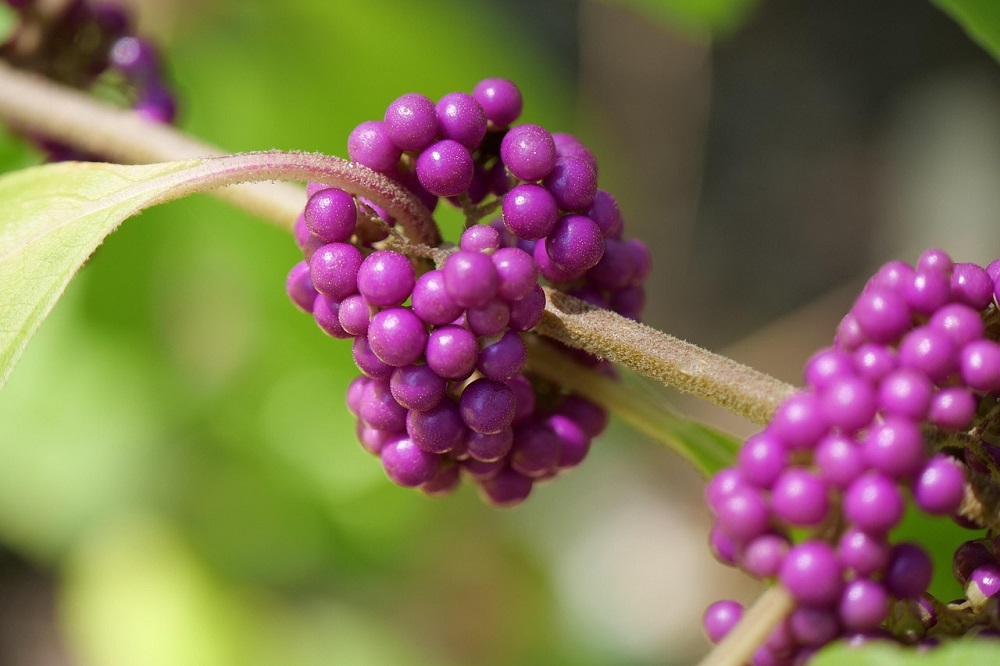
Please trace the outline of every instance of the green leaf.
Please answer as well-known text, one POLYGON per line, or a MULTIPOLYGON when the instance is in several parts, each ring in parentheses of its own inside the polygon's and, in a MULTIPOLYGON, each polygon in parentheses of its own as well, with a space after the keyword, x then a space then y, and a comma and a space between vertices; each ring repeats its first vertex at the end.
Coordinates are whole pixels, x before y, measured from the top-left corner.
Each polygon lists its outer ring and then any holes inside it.
POLYGON ((995 59, 1000 60, 1000 3, 995 0, 933 0, 937 5, 963 26, 972 38, 991 54, 995 59))
MULTIPOLYGON (((371 199, 388 210, 415 240, 423 241, 436 231, 425 210, 413 196, 383 176, 340 158, 308 153, 269 151, 140 166, 128 166, 92 163, 66 163, 37 167, 0 177, 0 333, 0 388, 26 345, 78 269, 101 243, 123 220, 150 206, 198 192, 240 183, 273 180, 310 180, 338 186, 371 199)), ((249 193, 269 216, 287 217, 290 227, 305 198, 295 187, 278 193, 278 209, 271 199, 262 204, 257 192, 249 193)))
POLYGON ((854 666, 889 666, 915 664, 922 666, 966 666, 970 664, 984 664, 995 663, 1000 656, 1000 644, 993 640, 962 639, 944 643, 933 649, 919 654, 913 647, 906 647, 885 641, 877 641, 858 648, 849 647, 843 643, 836 643, 818 653, 810 662, 813 666, 839 666, 843 664, 854 666))
POLYGON ((176 175, 195 165, 197 161, 141 166, 64 163, 22 170, 0 177, 0 348, 0 387, 4 384, 27 343, 56 302, 75 273, 106 237, 125 219, 164 196, 177 182, 176 175))

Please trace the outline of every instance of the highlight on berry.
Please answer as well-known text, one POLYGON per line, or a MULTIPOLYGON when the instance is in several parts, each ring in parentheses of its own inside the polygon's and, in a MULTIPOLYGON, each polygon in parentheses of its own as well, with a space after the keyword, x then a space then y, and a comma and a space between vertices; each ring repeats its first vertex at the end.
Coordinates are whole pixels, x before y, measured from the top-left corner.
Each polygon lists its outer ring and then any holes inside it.
MULTIPOLYGON (((439 205, 456 206, 465 214, 465 229, 460 238, 443 244, 440 265, 400 247, 386 248, 396 222, 375 204, 339 189, 309 184, 309 199, 295 227, 295 238, 305 257, 289 273, 286 289, 295 306, 312 315, 322 331, 335 338, 353 338, 353 359, 362 374, 348 388, 347 406, 357 417, 357 437, 364 448, 379 459, 392 482, 437 496, 454 490, 463 477, 477 485, 486 501, 497 506, 514 506, 528 497, 534 486, 580 464, 609 419, 602 408, 531 373, 524 339, 541 319, 546 300, 543 284, 638 321, 645 297, 643 283, 650 271, 651 257, 642 241, 623 238, 623 219, 614 196, 598 188, 598 162, 575 136, 530 124, 514 125, 522 111, 522 95, 513 82, 497 78, 480 81, 470 93, 451 92, 436 102, 418 93, 406 93, 389 104, 383 119, 362 122, 349 134, 349 158, 389 177, 414 193, 432 213, 439 205)), ((614 372, 604 361, 566 349, 577 361, 607 373, 614 372)))
MULTIPOLYGON (((971 634, 991 635, 1000 630, 995 601, 1000 590, 1000 466, 1000 447, 995 445, 1000 429, 1000 320, 995 300, 1000 296, 1000 259, 986 267, 954 261, 942 250, 927 250, 914 267, 899 261, 889 262, 872 277, 839 326, 833 345, 814 354, 804 368, 805 387, 781 404, 767 428, 745 441, 735 466, 720 472, 707 485, 705 498, 716 519, 709 541, 716 558, 757 578, 779 582, 793 597, 797 607, 755 654, 752 664, 804 663, 813 652, 837 638, 856 644, 879 638, 929 648, 946 639, 971 634), (954 544, 953 574, 965 591, 964 599, 938 600, 928 593, 933 561, 922 545, 891 538, 909 505, 910 510, 952 521, 975 532, 966 542, 954 544)), ((739 620, 743 609, 736 601, 720 601, 704 614, 704 629, 711 642, 720 641, 739 620)))

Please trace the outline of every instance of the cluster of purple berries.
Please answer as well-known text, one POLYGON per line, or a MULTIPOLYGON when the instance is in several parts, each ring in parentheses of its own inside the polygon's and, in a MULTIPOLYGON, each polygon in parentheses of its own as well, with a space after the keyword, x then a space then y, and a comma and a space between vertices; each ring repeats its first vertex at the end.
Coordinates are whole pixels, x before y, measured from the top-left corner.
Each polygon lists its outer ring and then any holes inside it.
MULTIPOLYGON (((39 73, 55 81, 81 89, 100 91, 105 97, 111 89, 114 95, 125 100, 136 112, 153 121, 168 124, 176 117, 176 101, 164 78, 159 56, 151 43, 135 35, 129 17, 119 6, 107 2, 89 4, 84 0, 70 0, 61 4, 45 3, 34 0, 5 0, 18 13, 19 23, 6 41, 0 45, 0 57, 19 68, 39 73)), ((37 143, 46 151, 50 160, 87 159, 85 155, 53 141, 38 139, 37 143)))
MULTIPOLYGON (((608 420, 602 408, 527 373, 525 336, 541 320, 546 300, 541 281, 637 320, 644 301, 643 281, 651 268, 648 250, 640 241, 622 239, 622 217, 614 197, 597 187, 597 163, 590 151, 571 134, 553 134, 535 124, 511 126, 522 110, 519 88, 505 79, 486 79, 472 93, 450 92, 436 103, 421 94, 405 94, 388 105, 384 120, 362 122, 349 136, 350 159, 385 174, 413 192, 432 212, 442 198, 464 210, 467 224, 457 248, 442 246, 448 257, 439 265, 379 246, 394 221, 371 202, 338 189, 309 184, 310 197, 295 230, 306 260, 293 267, 286 286, 293 303, 313 316, 320 328, 335 338, 354 338, 353 357, 363 375, 351 384, 347 398, 362 446, 379 457, 390 480, 435 495, 454 490, 463 475, 478 485, 488 503, 507 507, 525 500, 535 484, 579 464, 608 420), (503 215, 487 224, 478 222, 498 208, 503 215)), ((599 360, 577 355, 592 366, 599 360)))
MULTIPOLYGON (((973 475, 982 483, 1000 482, 981 439, 985 415, 994 413, 1000 388, 1000 346, 996 341, 996 298, 1000 296, 1000 259, 985 269, 972 263, 954 263, 943 250, 923 252, 915 268, 901 261, 887 263, 874 275, 839 326, 834 345, 815 354, 805 366, 805 387, 782 402, 769 425, 742 446, 736 466, 719 472, 706 487, 706 500, 716 519, 709 542, 717 558, 758 578, 777 581, 793 596, 797 607, 753 657, 753 665, 804 663, 817 648, 838 638, 884 637, 907 643, 926 642, 997 622, 971 599, 994 596, 1000 591, 1000 571, 992 551, 979 544, 958 548, 955 571, 960 583, 976 586, 969 599, 943 606, 926 592, 932 576, 932 559, 917 543, 893 543, 889 534, 902 518, 908 499, 924 514, 950 517, 970 528, 982 527, 962 515, 973 475), (792 532, 809 535, 795 542, 792 532)), ((710 641, 718 641, 738 622, 742 611, 738 603, 724 600, 708 608, 703 622, 710 641)))

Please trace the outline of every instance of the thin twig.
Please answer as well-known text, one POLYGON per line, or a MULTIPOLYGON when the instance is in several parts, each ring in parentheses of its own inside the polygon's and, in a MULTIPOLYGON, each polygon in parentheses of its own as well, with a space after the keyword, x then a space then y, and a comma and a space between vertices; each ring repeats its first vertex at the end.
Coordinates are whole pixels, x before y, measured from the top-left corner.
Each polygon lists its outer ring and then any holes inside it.
POLYGON ((782 586, 774 585, 761 594, 751 607, 746 611, 738 623, 701 662, 699 666, 742 666, 749 663, 755 651, 763 644, 773 631, 794 608, 794 599, 782 586))

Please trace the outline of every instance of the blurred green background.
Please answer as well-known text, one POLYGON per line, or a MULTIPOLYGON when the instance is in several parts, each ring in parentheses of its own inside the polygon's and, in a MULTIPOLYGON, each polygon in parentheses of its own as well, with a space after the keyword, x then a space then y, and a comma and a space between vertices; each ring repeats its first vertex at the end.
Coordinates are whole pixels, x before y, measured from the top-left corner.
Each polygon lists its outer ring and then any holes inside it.
MULTIPOLYGON (((703 606, 719 597, 753 598, 755 585, 711 562, 704 545, 709 519, 700 504, 701 483, 677 457, 615 423, 586 464, 510 512, 488 509, 469 488, 440 501, 394 487, 357 443, 342 395, 355 372, 346 342, 330 340, 287 302, 282 284, 298 252, 288 234, 203 196, 148 211, 113 235, 86 266, 29 348, 0 397, 0 664, 46 666, 516 664, 687 664, 707 649, 698 627, 703 606)), ((149 0, 135 4, 143 29, 163 43, 182 102, 182 127, 229 150, 302 149, 344 155, 347 134, 403 92, 420 91, 434 98, 496 75, 518 81, 525 98, 524 120, 579 134, 601 161, 602 186, 618 195, 632 234, 649 240, 657 263, 650 287, 648 320, 657 327, 712 347, 794 382, 808 353, 827 342, 865 272, 894 256, 912 260, 923 246, 943 245, 959 259, 985 261, 998 255, 1000 81, 994 64, 930 3, 797 0, 498 1, 149 0)), ((690 412, 745 435, 748 426, 676 396, 690 412)), ((4 169, 26 163, 25 149, 8 138, 0 150, 4 169)))

